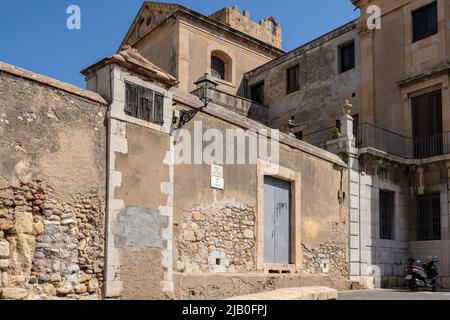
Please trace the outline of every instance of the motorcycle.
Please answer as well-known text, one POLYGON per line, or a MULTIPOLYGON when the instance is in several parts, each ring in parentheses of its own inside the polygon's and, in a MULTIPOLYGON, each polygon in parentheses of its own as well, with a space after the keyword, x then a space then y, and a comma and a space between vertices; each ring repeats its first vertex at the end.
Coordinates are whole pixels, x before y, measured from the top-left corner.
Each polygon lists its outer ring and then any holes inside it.
POLYGON ((439 276, 438 270, 435 264, 439 262, 439 257, 433 257, 430 262, 424 263, 420 260, 410 259, 409 264, 407 268, 406 283, 411 291, 418 291, 419 287, 427 288, 431 288, 433 292, 437 292, 437 280, 439 276))

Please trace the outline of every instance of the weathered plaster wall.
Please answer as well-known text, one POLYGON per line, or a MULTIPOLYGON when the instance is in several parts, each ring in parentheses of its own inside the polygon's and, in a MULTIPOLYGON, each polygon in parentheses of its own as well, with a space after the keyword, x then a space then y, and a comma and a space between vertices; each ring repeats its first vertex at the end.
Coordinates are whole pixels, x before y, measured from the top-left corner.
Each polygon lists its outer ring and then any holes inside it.
POLYGON ((2 250, 0 254, 0 267, 2 275, 3 298, 23 298, 28 295, 41 294, 65 296, 75 294, 100 294, 103 280, 105 193, 105 170, 106 138, 105 121, 106 107, 99 96, 95 96, 95 100, 82 97, 83 90, 20 69, 2 65, 8 72, 0 71, 0 239, 2 250))
POLYGON ((227 93, 234 94, 243 95, 244 89, 243 77, 246 72, 255 68, 275 58, 275 54, 266 52, 247 42, 238 41, 237 37, 223 32, 214 32, 198 22, 186 18, 180 21, 180 45, 179 60, 181 71, 183 63, 187 64, 187 83, 181 87, 191 91, 195 89, 194 83, 205 73, 210 73, 211 63, 211 53, 216 50, 223 52, 227 55, 230 62, 226 67, 232 69, 230 76, 224 81, 219 80, 219 85, 218 89, 227 93))
MULTIPOLYGON (((175 170, 174 209, 174 247, 177 251, 173 254, 175 271, 188 273, 193 272, 251 272, 258 271, 256 266, 257 254, 256 240, 258 211, 257 200, 258 187, 256 165, 224 165, 225 190, 215 190, 210 187, 211 166, 207 165, 176 165, 175 170)), ((348 203, 339 204, 337 196, 341 183, 341 172, 332 163, 283 144, 280 150, 280 165, 301 173, 301 225, 300 229, 301 242, 296 244, 302 248, 303 273, 322 273, 321 264, 324 260, 330 260, 329 273, 344 278, 348 273, 347 255, 348 241, 348 203)), ((219 129, 225 136, 225 130, 238 128, 236 126, 205 114, 198 114, 194 120, 184 127, 193 134, 195 120, 202 123, 203 129, 210 128, 219 129)), ((342 174, 342 188, 347 191, 348 179, 345 168, 342 174)))
POLYGON ((141 41, 137 43, 135 47, 143 56, 171 74, 176 77, 178 77, 178 43, 179 45, 178 29, 174 20, 171 20, 158 27, 141 41))
POLYGON ((122 173, 122 184, 115 192, 115 197, 123 200, 125 208, 122 212, 118 214, 114 229, 115 245, 119 249, 120 269, 120 277, 123 284, 122 299, 160 299, 164 297, 161 290, 162 272, 162 255, 163 241, 161 237, 161 229, 170 227, 168 218, 161 215, 160 207, 164 206, 167 202, 168 195, 162 193, 161 186, 163 182, 170 181, 168 166, 164 164, 167 152, 170 148, 170 136, 156 131, 128 123, 126 127, 126 136, 128 147, 128 153, 116 155, 116 170, 122 173))

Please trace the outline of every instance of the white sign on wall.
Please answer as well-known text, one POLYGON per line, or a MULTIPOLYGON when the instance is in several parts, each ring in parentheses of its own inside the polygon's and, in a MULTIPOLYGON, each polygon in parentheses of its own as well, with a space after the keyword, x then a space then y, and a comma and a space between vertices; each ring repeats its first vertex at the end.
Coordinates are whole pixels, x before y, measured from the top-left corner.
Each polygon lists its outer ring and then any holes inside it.
POLYGON ((212 165, 211 168, 211 176, 214 177, 223 178, 223 167, 216 165, 212 165))
POLYGON ((223 171, 223 167, 216 165, 212 165, 211 168, 211 188, 222 190, 224 190, 224 184, 223 171))
POLYGON ((224 190, 224 179, 222 178, 215 177, 211 177, 211 187, 215 189, 224 190))

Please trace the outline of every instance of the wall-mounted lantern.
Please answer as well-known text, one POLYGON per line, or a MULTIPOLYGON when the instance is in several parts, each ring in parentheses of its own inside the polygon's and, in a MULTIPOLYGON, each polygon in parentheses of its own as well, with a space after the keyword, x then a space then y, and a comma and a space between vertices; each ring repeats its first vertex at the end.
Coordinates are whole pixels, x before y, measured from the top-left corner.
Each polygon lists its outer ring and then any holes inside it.
POLYGON ((215 92, 218 85, 219 84, 215 81, 213 79, 208 73, 205 73, 195 84, 197 87, 197 93, 200 100, 204 103, 204 107, 207 107, 208 104, 213 101, 215 92))
POLYGON ((180 128, 193 119, 195 115, 199 112, 199 110, 207 107, 209 103, 213 101, 215 92, 218 84, 208 73, 205 73, 204 76, 200 77, 197 82, 193 83, 197 86, 196 94, 201 101, 203 102, 203 106, 199 109, 184 110, 180 112, 179 119, 174 117, 174 123, 178 121, 178 128, 180 128))

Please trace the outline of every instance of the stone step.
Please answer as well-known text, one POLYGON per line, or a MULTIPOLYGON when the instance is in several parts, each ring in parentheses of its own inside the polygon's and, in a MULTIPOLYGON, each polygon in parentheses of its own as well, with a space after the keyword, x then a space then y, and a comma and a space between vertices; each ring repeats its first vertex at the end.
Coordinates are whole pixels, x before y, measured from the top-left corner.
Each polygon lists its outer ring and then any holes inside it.
POLYGON ((332 288, 315 286, 316 287, 310 287, 290 288, 280 289, 272 291, 242 296, 230 298, 224 300, 258 300, 262 301, 279 300, 291 300, 295 301, 302 300, 336 300, 338 296, 338 291, 332 288))

